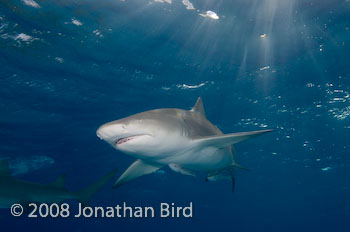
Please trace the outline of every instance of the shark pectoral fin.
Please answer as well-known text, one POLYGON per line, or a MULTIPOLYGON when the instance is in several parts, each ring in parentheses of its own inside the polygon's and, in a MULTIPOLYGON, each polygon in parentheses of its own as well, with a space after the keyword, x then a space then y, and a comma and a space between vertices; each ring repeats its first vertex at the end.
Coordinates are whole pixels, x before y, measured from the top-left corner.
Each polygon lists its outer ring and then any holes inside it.
POLYGON ((0 160, 0 176, 10 176, 10 175, 8 167, 8 160, 6 159, 2 160, 0 160))
POLYGON ((271 132, 273 130, 263 130, 259 131, 243 132, 227 134, 211 136, 203 137, 194 140, 194 141, 199 143, 204 146, 227 147, 225 146, 227 146, 241 142, 241 141, 261 135, 265 133, 271 132))
POLYGON ((163 167, 165 165, 156 164, 152 163, 147 163, 139 159, 129 166, 127 170, 123 173, 115 183, 113 186, 113 188, 117 187, 136 178, 144 175, 149 174, 163 167))

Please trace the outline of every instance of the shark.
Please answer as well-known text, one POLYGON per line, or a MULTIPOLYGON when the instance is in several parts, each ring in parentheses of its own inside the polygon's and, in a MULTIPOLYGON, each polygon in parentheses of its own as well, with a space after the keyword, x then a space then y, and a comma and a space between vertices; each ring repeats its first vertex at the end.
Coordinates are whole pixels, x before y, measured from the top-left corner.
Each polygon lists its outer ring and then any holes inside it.
POLYGON ((89 185, 81 190, 74 192, 69 191, 64 187, 65 179, 63 175, 58 177, 55 181, 49 184, 42 184, 21 180, 14 177, 10 174, 9 169, 8 160, 0 160, 0 208, 10 208, 14 204, 18 203, 25 207, 30 203, 60 203, 69 200, 77 200, 86 206, 89 200, 98 190, 115 176, 117 169, 113 170, 102 177, 95 182, 89 185))
POLYGON ((106 123, 99 127, 96 133, 99 138, 110 144, 114 148, 137 159, 135 160, 115 182, 113 187, 117 187, 132 180, 167 166, 174 171, 187 175, 194 175, 197 173, 204 172, 206 176, 206 180, 213 180, 220 176, 225 175, 231 177, 232 181, 232 192, 235 188, 235 180, 234 175, 236 168, 245 169, 235 161, 235 151, 233 145, 240 142, 272 131, 270 129, 255 131, 225 134, 217 127, 209 121, 206 117, 201 97, 199 97, 192 109, 188 110, 173 108, 166 108, 150 110, 132 115, 128 117, 106 123))

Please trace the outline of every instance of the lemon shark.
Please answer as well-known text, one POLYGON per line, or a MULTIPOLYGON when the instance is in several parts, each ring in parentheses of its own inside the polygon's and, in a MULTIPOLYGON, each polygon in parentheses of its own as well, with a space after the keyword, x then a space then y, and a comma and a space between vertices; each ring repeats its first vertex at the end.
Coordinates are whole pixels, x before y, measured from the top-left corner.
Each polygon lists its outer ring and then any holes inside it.
POLYGON ((205 172, 209 180, 225 173, 232 177, 232 189, 234 190, 235 179, 234 178, 234 172, 235 168, 244 168, 235 162, 235 152, 232 145, 242 141, 271 131, 272 130, 265 130, 225 134, 208 120, 207 120, 203 106, 202 100, 200 96, 191 110, 185 110, 173 108, 158 109, 147 111, 104 124, 97 129, 97 136, 111 145, 116 149, 137 159, 119 178, 115 183, 114 187, 118 186, 139 177, 156 171, 164 166, 168 166, 173 170, 182 174, 193 175, 198 172, 205 172))
POLYGON ((0 160, 0 208, 10 208, 14 204, 20 203, 23 207, 27 207, 29 203, 60 203, 66 200, 75 199, 79 200, 82 204, 87 204, 89 199, 105 184, 115 176, 116 170, 110 172, 95 182, 80 191, 72 192, 68 191, 64 186, 65 180, 64 176, 58 177, 53 183, 47 184, 40 184, 17 179, 10 175, 8 164, 8 160, 0 160))

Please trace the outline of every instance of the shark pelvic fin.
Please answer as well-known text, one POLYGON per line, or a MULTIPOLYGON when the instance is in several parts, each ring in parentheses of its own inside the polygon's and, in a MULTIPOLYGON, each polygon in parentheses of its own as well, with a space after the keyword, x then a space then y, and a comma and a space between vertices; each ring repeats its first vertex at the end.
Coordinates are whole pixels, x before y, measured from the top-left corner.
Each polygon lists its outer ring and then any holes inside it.
POLYGON ((204 137, 200 137, 197 139, 195 139, 195 141, 200 143, 204 146, 227 147, 225 146, 227 146, 238 143, 247 139, 252 138, 265 133, 270 132, 273 130, 263 130, 259 131, 243 132, 227 134, 211 136, 204 137))
POLYGON ((4 160, 0 160, 0 176, 10 176, 10 173, 8 167, 8 160, 6 159, 4 160))
POLYGON ((246 171, 250 171, 250 169, 239 164, 235 163, 234 164, 233 162, 232 167, 241 169, 246 171))
POLYGON ((198 97, 198 98, 194 106, 191 110, 193 112, 194 112, 201 114, 204 118, 205 116, 206 118, 205 113, 201 97, 198 97))
POLYGON ((147 163, 139 159, 137 159, 134 163, 130 165, 127 169, 119 178, 115 183, 113 186, 113 188, 117 187, 136 178, 144 175, 149 174, 163 167, 163 165, 157 164, 153 164, 147 163))
POLYGON ((64 188, 65 182, 65 175, 62 175, 58 177, 55 181, 50 184, 52 186, 59 188, 64 188))
POLYGON ((179 165, 175 164, 169 164, 169 166, 168 164, 169 168, 176 172, 177 172, 184 175, 195 176, 195 173, 192 171, 184 168, 179 165))

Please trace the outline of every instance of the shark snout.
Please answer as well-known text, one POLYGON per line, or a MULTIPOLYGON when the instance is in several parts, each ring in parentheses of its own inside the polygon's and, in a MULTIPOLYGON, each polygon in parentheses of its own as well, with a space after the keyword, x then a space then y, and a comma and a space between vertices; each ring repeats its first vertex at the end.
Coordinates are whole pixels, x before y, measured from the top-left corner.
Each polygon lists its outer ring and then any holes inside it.
POLYGON ((97 137, 101 139, 102 141, 103 139, 101 135, 100 135, 98 131, 96 133, 97 137))
POLYGON ((99 127, 96 132, 97 137, 101 138, 100 139, 105 141, 109 143, 114 143, 119 139, 130 136, 130 132, 128 132, 125 125, 124 124, 110 123, 106 123, 99 127))
POLYGON ((101 139, 102 140, 103 140, 102 133, 101 135, 102 130, 101 127, 99 127, 96 132, 97 137, 101 139))
POLYGON ((102 140, 106 140, 111 137, 112 133, 111 135, 110 130, 107 125, 103 125, 99 127, 96 132, 97 137, 101 139, 102 140))

